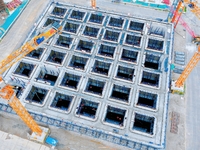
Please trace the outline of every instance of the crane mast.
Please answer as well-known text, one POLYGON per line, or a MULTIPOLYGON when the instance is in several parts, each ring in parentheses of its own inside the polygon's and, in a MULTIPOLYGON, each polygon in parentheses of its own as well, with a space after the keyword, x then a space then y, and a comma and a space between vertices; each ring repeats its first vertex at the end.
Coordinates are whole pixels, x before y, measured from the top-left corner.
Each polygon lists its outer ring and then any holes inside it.
MULTIPOLYGON (((30 41, 26 42, 22 47, 12 53, 0 63, 0 74, 1 75, 9 68, 15 63, 20 60, 24 57, 29 53, 34 50, 35 50, 42 44, 50 38, 61 30, 62 26, 57 23, 53 23, 52 26, 48 26, 45 32, 42 33, 37 36, 33 37, 30 41)), ((8 103, 13 109, 17 114, 32 131, 34 134, 39 136, 41 135, 43 131, 42 130, 25 108, 21 103, 19 99, 16 97, 15 92, 12 86, 7 84, 3 79, 0 75, 0 78, 0 97, 8 101, 8 103)))

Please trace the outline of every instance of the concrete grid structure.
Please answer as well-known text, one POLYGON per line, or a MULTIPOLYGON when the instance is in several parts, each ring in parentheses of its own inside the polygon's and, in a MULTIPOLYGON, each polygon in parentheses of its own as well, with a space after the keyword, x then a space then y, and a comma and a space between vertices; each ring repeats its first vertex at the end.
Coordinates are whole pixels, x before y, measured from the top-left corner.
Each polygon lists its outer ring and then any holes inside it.
POLYGON ((69 121, 104 132, 158 148, 163 148, 165 145, 165 139, 166 121, 168 98, 168 91, 170 71, 168 65, 171 58, 171 54, 173 39, 173 32, 172 25, 168 23, 122 15, 109 12, 102 10, 94 10, 89 8, 79 7, 57 3, 53 3, 46 9, 44 14, 27 40, 37 34, 36 30, 40 30, 55 21, 64 24, 61 35, 56 35, 45 43, 36 51, 31 52, 22 60, 8 70, 4 75, 4 79, 10 84, 16 86, 17 96, 29 111, 56 118, 69 121))

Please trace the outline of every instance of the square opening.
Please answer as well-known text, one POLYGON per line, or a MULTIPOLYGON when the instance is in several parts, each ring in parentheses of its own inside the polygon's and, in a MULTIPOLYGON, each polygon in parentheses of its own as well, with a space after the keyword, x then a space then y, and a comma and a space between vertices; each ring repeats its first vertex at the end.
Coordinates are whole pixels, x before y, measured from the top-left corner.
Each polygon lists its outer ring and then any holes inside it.
POLYGON ((137 105, 139 106, 148 107, 146 108, 156 109, 157 99, 158 98, 157 94, 149 93, 150 92, 139 91, 139 93, 137 105))
POLYGON ((46 82, 50 83, 51 86, 54 86, 56 82, 59 75, 59 72, 56 70, 51 69, 47 68, 42 68, 37 78, 36 77, 36 82, 38 80, 42 81, 46 83, 46 82))
POLYGON ((75 33, 76 34, 80 25, 78 24, 67 22, 66 23, 64 26, 63 30, 68 32, 75 33))
POLYGON ((70 67, 77 68, 83 70, 85 69, 85 66, 88 60, 88 58, 81 57, 73 55, 69 65, 70 67))
POLYGON ((26 100, 30 102, 31 103, 32 102, 37 103, 42 105, 44 102, 46 95, 47 97, 48 90, 40 88, 33 86, 32 87, 27 97, 26 96, 26 100))
POLYGON ((118 42, 119 37, 120 33, 118 32, 117 32, 106 30, 105 34, 104 35, 104 39, 106 40, 115 41, 113 42, 118 42))
POLYGON ((52 12, 51 14, 54 15, 62 17, 64 17, 65 13, 66 13, 67 9, 58 7, 55 7, 52 12))
POLYGON ((33 58, 39 60, 41 57, 44 51, 44 48, 39 48, 36 50, 34 50, 25 56, 28 57, 33 58))
POLYGON ((142 32, 144 27, 144 23, 137 22, 133 21, 131 21, 129 26, 129 30, 132 30, 142 32))
POLYGON ((61 65, 64 59, 66 54, 64 53, 59 52, 52 50, 51 51, 51 52, 48 57, 46 61, 48 62, 57 63, 55 64, 60 64, 61 65))
POLYGON ((27 77, 29 78, 35 67, 35 65, 23 62, 20 62, 18 66, 14 72, 14 74, 15 74, 27 77))
POLYGON ((111 124, 122 126, 124 126, 124 121, 126 118, 125 119, 126 110, 121 109, 113 107, 112 107, 108 105, 107 108, 106 116, 105 117, 104 121, 111 124))
POLYGON ((73 40, 73 38, 71 38, 60 35, 56 43, 56 45, 67 48, 70 48, 73 40))
POLYGON ((153 117, 148 116, 136 113, 135 112, 135 117, 133 126, 133 130, 135 130, 145 133, 152 135, 153 135, 153 131, 155 118, 153 117))
POLYGON ((99 49, 98 54, 100 54, 100 55, 113 58, 115 51, 115 49, 116 47, 106 45, 102 44, 101 45, 99 49))
POLYGON ((151 26, 150 30, 149 31, 149 35, 157 35, 163 37, 165 37, 165 32, 163 28, 156 26, 151 26))
POLYGON ((158 87, 159 85, 159 76, 161 75, 157 74, 148 72, 144 71, 143 70, 142 79, 141 83, 144 84, 152 86, 154 86, 158 87))
POLYGON ((44 27, 48 26, 49 25, 55 23, 53 22, 60 23, 60 21, 55 19, 49 18, 48 18, 43 26, 44 27))
POLYGON ((133 79, 134 73, 134 69, 129 68, 121 66, 118 66, 117 74, 116 77, 122 79, 130 81, 134 80, 133 79))
POLYGON ((93 72, 105 75, 108 75, 111 63, 102 62, 97 60, 96 60, 94 65, 93 68, 93 72))
POLYGON ((90 53, 91 53, 92 49, 94 45, 94 44, 95 43, 91 42, 80 40, 76 49, 77 50, 84 51, 90 53))
POLYGON ((127 36, 125 42, 127 44, 135 46, 140 47, 141 39, 141 37, 127 34, 127 36))
POLYGON ((56 93, 52 102, 50 106, 50 107, 58 109, 65 111, 68 111, 70 107, 71 103, 73 99, 73 96, 71 96, 59 93, 60 92, 56 92, 56 93))
POLYGON ((88 92, 93 93, 98 95, 102 95, 105 84, 105 82, 100 81, 92 79, 88 79, 87 85, 85 91, 88 92))
POLYGON ((138 52, 125 49, 123 49, 122 56, 121 55, 121 60, 127 61, 128 62, 132 62, 136 63, 137 61, 138 52))
POLYGON ((74 10, 73 10, 70 16, 70 18, 78 20, 83 20, 85 13, 86 12, 82 12, 77 10, 78 11, 74 10))
POLYGON ((112 92, 110 98, 111 98, 125 102, 128 102, 129 98, 130 90, 131 89, 124 86, 115 85, 114 83, 113 89, 112 87, 112 92))
POLYGON ((158 70, 159 66, 159 63, 160 57, 152 54, 148 54, 147 52, 144 65, 145 67, 158 70))
POLYGON ((97 110, 99 105, 99 103, 90 101, 83 99, 81 99, 81 101, 78 107, 78 109, 76 113, 78 115, 80 115, 94 119, 96 115, 97 110))
POLYGON ((122 28, 124 20, 125 19, 119 18, 115 18, 111 17, 108 25, 111 26, 115 27, 122 28))
POLYGON ((98 24, 102 24, 104 18, 105 17, 99 14, 91 14, 89 21, 90 22, 97 23, 98 24))
POLYGON ((80 76, 68 73, 65 73, 65 74, 60 85, 63 86, 75 89, 77 89, 77 87, 81 78, 80 76))
POLYGON ((97 36, 99 32, 99 28, 97 28, 86 26, 84 31, 83 34, 83 35, 97 38, 97 36))
POLYGON ((153 39, 149 39, 148 42, 147 48, 159 51, 163 51, 163 47, 164 41, 155 40, 153 39))

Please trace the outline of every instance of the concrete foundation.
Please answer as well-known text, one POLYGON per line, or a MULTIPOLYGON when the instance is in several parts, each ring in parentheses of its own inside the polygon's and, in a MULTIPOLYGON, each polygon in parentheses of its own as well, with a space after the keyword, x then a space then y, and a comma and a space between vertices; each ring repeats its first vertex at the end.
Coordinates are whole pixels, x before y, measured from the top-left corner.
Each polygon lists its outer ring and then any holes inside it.
MULTIPOLYGON (((162 149, 165 144, 166 118, 167 112, 171 54, 173 41, 173 27, 171 24, 150 19, 126 16, 122 14, 116 14, 98 9, 95 12, 93 9, 57 3, 54 3, 46 8, 46 12, 30 35, 34 34, 36 30, 48 25, 55 21, 62 23, 63 27, 61 33, 54 36, 40 48, 30 53, 20 62, 12 66, 5 74, 5 81, 16 87, 17 95, 28 110, 37 113, 45 115, 57 119, 71 122, 85 127, 90 130, 90 128, 121 138, 136 142, 133 146, 135 150, 142 144, 158 149, 162 149)), ((104 139, 99 134, 98 138, 104 139)))

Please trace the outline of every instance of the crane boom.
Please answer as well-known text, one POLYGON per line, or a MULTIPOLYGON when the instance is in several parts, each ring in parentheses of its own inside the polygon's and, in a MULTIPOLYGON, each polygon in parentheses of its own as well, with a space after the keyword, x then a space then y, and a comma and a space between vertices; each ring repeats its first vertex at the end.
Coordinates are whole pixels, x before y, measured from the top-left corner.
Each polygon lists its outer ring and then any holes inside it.
MULTIPOLYGON (((20 60, 27 55, 27 54, 36 49, 43 43, 53 36, 54 35, 61 30, 62 26, 57 23, 53 23, 53 25, 48 27, 46 32, 44 32, 34 37, 29 41, 25 43, 22 47, 12 53, 0 63, 0 75, 9 68, 15 63, 20 60)), ((40 135, 42 134, 42 131, 38 124, 37 124, 16 96, 14 90, 12 86, 7 84, 3 79, 4 78, 0 77, 0 97, 8 101, 8 103, 18 115, 24 122, 35 134, 40 135)))
POLYGON ((176 26, 182 14, 185 7, 184 3, 185 4, 189 4, 187 5, 191 8, 191 12, 193 12, 199 20, 200 18, 200 9, 197 5, 197 2, 190 2, 189 0, 185 0, 181 1, 181 0, 178 2, 178 4, 176 8, 175 12, 173 12, 173 16, 171 22, 175 24, 174 27, 175 29, 176 27, 176 26))
POLYGON ((187 78, 193 69, 197 64, 200 59, 200 46, 198 46, 198 50, 193 56, 190 61, 187 65, 186 67, 178 79, 175 83, 176 88, 177 87, 179 87, 183 86, 184 83, 187 78))
POLYGON ((54 26, 49 29, 45 32, 40 34, 24 44, 22 47, 17 50, 13 52, 6 58, 0 62, 0 74, 1 74, 7 70, 9 68, 15 63, 20 60, 24 57, 29 53, 34 50, 38 48, 38 46, 45 42, 46 41, 50 38, 56 33, 58 32, 56 31, 60 29, 58 28, 56 28, 56 23, 54 26))

